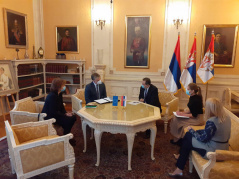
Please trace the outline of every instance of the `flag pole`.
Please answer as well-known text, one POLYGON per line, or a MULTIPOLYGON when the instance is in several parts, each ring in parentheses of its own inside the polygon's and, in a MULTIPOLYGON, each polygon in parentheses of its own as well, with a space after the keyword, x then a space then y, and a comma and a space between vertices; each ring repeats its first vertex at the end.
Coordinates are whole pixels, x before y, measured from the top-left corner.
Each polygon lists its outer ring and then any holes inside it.
MULTIPOLYGON (((206 90, 205 101, 206 103, 208 92, 208 81, 206 84, 206 90)), ((213 29, 211 34, 214 34, 214 29, 213 29)), ((213 54, 213 58, 214 60, 214 56, 213 54)))

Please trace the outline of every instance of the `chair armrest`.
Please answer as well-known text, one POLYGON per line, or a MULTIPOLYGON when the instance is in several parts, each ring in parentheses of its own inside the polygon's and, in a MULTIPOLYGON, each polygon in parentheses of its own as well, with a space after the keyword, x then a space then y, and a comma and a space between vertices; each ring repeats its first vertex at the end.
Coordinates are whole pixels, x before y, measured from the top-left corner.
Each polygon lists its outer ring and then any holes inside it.
POLYGON ((169 102, 166 103, 166 114, 171 115, 173 114, 173 112, 178 110, 178 106, 179 100, 178 98, 175 98, 169 102))
POLYGON ((38 114, 39 116, 39 121, 43 121, 44 119, 47 115, 46 113, 40 113, 40 116, 39 113, 33 113, 21 111, 10 111, 11 123, 13 125, 22 123, 31 122, 37 122, 38 120, 38 114))
POLYGON ((237 151, 220 150, 216 150, 216 160, 219 161, 234 160, 239 161, 239 152, 237 151))
POLYGON ((82 107, 82 100, 73 95, 71 96, 72 102, 72 111, 75 112, 79 111, 82 107))
POLYGON ((200 177, 201 178, 209 178, 209 175, 210 171, 214 166, 216 162, 216 153, 214 152, 209 152, 205 155, 207 155, 207 158, 210 160, 205 164, 204 164, 202 169, 202 173, 200 177))
POLYGON ((69 163, 74 163, 75 161, 75 156, 73 148, 69 143, 69 139, 73 138, 73 134, 68 134, 66 135, 51 139, 46 139, 37 141, 30 143, 19 145, 14 148, 14 155, 16 158, 16 164, 18 172, 22 172, 25 173, 30 172, 39 168, 39 165, 41 168, 64 161, 69 163), (42 161, 43 159, 38 157, 42 157, 43 156, 38 156, 39 152, 44 156, 45 156, 44 161, 42 161), (31 160, 31 164, 29 167, 29 159, 36 159, 36 162, 32 161, 31 160), (42 159, 42 160, 38 160, 38 159, 42 159))

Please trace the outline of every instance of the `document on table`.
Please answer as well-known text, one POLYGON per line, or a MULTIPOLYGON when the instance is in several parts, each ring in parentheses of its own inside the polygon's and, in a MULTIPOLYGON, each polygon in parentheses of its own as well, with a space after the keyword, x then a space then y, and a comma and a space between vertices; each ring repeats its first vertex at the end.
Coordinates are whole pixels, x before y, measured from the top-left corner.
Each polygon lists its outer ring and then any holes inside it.
POLYGON ((173 112, 174 115, 179 118, 190 118, 186 116, 177 115, 177 113, 175 112, 173 112))
POLYGON ((113 102, 113 99, 109 97, 103 99, 106 100, 110 102, 113 102))
POLYGON ((141 103, 140 101, 131 101, 129 102, 128 103, 128 104, 135 105, 137 105, 141 103))
POLYGON ((99 99, 97 100, 93 100, 96 102, 100 104, 103 104, 108 103, 110 102, 104 99, 99 99))

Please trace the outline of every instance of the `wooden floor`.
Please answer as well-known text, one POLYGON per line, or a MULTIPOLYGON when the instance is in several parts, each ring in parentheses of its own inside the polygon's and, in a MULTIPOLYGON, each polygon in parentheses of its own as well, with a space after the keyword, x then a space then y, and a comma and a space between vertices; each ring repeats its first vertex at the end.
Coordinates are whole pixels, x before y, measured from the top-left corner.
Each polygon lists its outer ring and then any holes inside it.
MULTIPOLYGON (((6 136, 5 127, 3 116, 0 116, 0 141, 2 137, 6 136)), ((64 103, 66 104, 65 107, 66 111, 71 111, 72 109, 71 103, 64 103)), ((10 114, 6 115, 6 120, 8 120, 11 125, 10 115, 8 115, 10 114)))

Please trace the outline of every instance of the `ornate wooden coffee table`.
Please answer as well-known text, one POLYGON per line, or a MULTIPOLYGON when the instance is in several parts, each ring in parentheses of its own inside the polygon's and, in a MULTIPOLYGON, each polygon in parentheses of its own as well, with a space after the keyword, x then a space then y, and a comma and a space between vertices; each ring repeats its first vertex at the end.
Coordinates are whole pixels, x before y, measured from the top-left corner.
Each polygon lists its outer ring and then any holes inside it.
POLYGON ((88 125, 94 129, 94 133, 97 151, 97 161, 95 165, 99 167, 100 161, 100 149, 101 137, 103 132, 109 132, 114 134, 121 133, 126 134, 127 138, 128 148, 128 170, 132 170, 131 167, 131 161, 132 151, 135 135, 137 132, 144 131, 150 128, 151 132, 150 138, 151 152, 151 159, 154 160, 154 145, 157 131, 156 124, 156 120, 159 120, 161 117, 159 108, 143 103, 137 105, 133 105, 127 104, 126 108, 120 107, 122 106, 114 107, 112 105, 112 103, 97 105, 97 108, 83 108, 76 113, 81 117, 82 123, 82 127, 84 139, 84 148, 83 152, 86 152, 86 125, 88 125))

